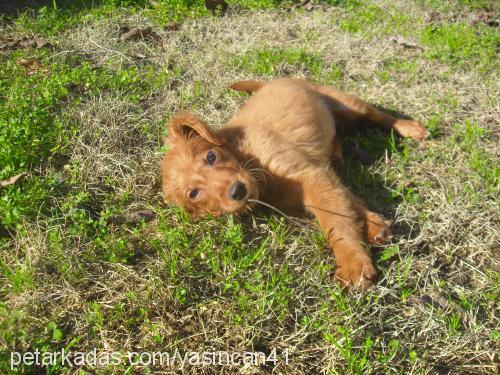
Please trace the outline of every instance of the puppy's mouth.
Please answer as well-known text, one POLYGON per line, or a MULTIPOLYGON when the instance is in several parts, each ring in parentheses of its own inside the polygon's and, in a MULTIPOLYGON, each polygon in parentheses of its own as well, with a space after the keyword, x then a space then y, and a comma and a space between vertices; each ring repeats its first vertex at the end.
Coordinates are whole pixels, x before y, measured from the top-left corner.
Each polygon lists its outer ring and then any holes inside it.
POLYGON ((254 192, 249 192, 246 197, 242 199, 238 202, 239 204, 237 208, 230 211, 234 212, 232 213, 241 214, 245 214, 252 210, 256 205, 258 201, 258 194, 252 193, 254 192))
POLYGON ((255 202, 258 198, 258 194, 254 194, 250 193, 245 199, 245 204, 248 205, 254 206, 255 204, 255 202))
POLYGON ((259 199, 259 191, 255 186, 251 186, 253 187, 250 187, 245 198, 244 197, 244 202, 246 206, 250 206, 251 207, 255 206, 255 201, 259 199))

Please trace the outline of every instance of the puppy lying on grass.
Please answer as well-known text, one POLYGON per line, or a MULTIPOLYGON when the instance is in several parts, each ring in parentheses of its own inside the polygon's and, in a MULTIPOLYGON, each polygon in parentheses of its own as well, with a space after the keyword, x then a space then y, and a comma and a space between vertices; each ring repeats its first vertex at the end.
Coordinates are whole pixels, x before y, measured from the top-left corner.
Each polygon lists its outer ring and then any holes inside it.
POLYGON ((171 121, 167 143, 170 147, 163 160, 162 168, 163 190, 166 200, 183 207, 193 216, 207 214, 244 213, 259 202, 283 210, 305 209, 315 215, 336 259, 335 279, 343 284, 367 288, 376 280, 376 272, 369 249, 363 243, 382 244, 389 235, 389 222, 378 214, 368 210, 363 202, 343 185, 331 167, 331 160, 342 158, 341 144, 336 136, 336 122, 346 123, 364 120, 395 131, 402 136, 422 140, 430 134, 426 128, 416 121, 398 119, 378 111, 360 99, 331 88, 318 85, 299 79, 277 79, 270 82, 243 81, 233 84, 231 88, 249 93, 255 93, 234 116, 226 127, 216 132, 208 128, 200 119, 190 114, 179 114, 171 121))

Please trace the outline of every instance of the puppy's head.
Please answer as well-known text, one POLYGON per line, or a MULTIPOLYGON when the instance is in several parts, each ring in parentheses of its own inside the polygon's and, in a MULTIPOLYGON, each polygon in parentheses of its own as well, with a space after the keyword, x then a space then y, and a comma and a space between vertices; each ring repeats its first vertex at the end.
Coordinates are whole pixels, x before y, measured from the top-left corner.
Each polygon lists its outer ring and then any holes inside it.
POLYGON ((162 185, 165 199, 184 208, 193 216, 199 216, 203 214, 211 214, 216 216, 226 213, 240 213, 246 211, 251 205, 247 200, 251 198, 258 199, 259 192, 257 182, 244 167, 222 138, 213 132, 200 120, 196 116, 189 114, 183 114, 175 117, 172 121, 169 128, 169 135, 166 140, 169 150, 164 157, 162 165, 162 185))

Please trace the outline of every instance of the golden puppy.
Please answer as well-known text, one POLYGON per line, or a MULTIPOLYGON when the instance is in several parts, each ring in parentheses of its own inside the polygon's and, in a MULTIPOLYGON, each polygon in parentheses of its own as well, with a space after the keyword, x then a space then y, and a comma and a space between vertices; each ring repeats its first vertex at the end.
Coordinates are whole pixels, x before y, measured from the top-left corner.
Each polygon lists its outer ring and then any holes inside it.
POLYGON ((166 200, 181 206, 194 216, 205 214, 243 213, 260 201, 285 210, 305 209, 315 215, 336 259, 335 279, 345 285, 368 287, 377 278, 370 252, 363 243, 382 244, 389 235, 388 221, 376 213, 369 211, 361 200, 345 188, 331 167, 331 159, 341 157, 341 146, 336 135, 336 121, 347 123, 363 119, 395 131, 402 136, 420 140, 429 136, 426 128, 416 121, 398 119, 380 112, 361 100, 332 88, 318 85, 299 79, 277 79, 270 82, 244 81, 232 84, 233 89, 254 94, 223 129, 214 132, 192 114, 177 115, 171 122, 167 142, 170 147, 164 158, 162 166, 163 191, 166 200))

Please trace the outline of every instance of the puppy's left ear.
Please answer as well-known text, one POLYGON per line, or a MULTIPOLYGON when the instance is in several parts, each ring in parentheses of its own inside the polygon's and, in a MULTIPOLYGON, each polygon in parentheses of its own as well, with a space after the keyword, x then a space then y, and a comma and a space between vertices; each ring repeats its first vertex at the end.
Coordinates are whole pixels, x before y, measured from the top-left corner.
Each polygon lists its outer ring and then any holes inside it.
POLYGON ((196 116, 188 113, 184 113, 175 116, 170 123, 169 128, 169 133, 166 142, 173 146, 178 140, 186 140, 195 137, 200 137, 215 145, 223 145, 224 143, 223 139, 210 130, 206 124, 196 116))

